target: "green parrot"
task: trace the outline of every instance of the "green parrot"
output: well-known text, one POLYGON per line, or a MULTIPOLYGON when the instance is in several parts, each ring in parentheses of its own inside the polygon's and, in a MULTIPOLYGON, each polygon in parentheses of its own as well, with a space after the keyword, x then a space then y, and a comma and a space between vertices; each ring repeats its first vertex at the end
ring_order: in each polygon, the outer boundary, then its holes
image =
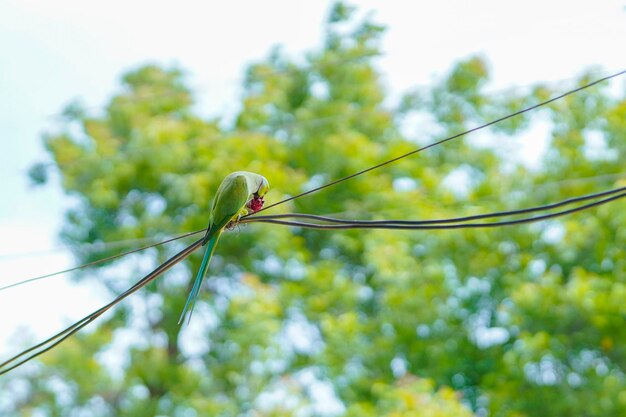
POLYGON ((199 270, 179 320, 180 325, 188 311, 190 320, 198 293, 221 234, 223 230, 242 216, 259 211, 263 206, 265 194, 269 191, 269 184, 266 178, 261 175, 244 171, 237 171, 226 176, 218 188, 211 209, 207 232, 201 245, 206 245, 205 253, 199 270))

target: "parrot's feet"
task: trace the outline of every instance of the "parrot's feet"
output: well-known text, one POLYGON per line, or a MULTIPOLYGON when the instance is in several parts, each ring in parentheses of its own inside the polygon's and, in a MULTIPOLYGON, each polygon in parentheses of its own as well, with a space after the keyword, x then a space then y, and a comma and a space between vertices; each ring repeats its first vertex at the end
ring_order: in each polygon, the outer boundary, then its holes
POLYGON ((252 213, 251 209, 246 206, 244 206, 236 215, 225 227, 228 230, 232 230, 239 224, 241 217, 242 217, 252 213))

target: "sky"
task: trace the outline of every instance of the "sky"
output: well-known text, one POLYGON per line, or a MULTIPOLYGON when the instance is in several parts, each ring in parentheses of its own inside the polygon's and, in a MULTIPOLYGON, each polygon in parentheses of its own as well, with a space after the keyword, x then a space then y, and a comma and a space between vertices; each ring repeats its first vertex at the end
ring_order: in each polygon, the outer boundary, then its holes
MULTIPOLYGON (((331 1, 299 2, 283 0, 211 2, 182 0, 176 2, 152 1, 0 0, 0 287, 22 279, 74 266, 72 257, 62 246, 58 237, 69 198, 63 194, 58 183, 36 188, 30 187, 26 172, 33 163, 47 159, 40 137, 55 126, 56 117, 66 104, 77 98, 97 112, 119 87, 119 77, 126 71, 146 63, 177 65, 186 70, 203 115, 227 115, 235 112, 245 66, 266 56, 272 46, 279 45, 295 56, 320 45, 323 26, 331 1)), ((593 2, 577 0, 506 2, 500 0, 384 1, 352 1, 362 13, 371 12, 377 22, 387 25, 380 67, 385 85, 395 95, 413 86, 427 85, 447 71, 454 62, 477 53, 487 58, 494 78, 493 89, 569 80, 589 67, 600 68, 607 74, 624 69, 623 43, 626 38, 626 0, 593 2)), ((62 277, 56 277, 0 292, 0 355, 18 349, 30 337, 41 337, 60 329, 62 324, 86 314, 105 301, 97 290, 62 277)))

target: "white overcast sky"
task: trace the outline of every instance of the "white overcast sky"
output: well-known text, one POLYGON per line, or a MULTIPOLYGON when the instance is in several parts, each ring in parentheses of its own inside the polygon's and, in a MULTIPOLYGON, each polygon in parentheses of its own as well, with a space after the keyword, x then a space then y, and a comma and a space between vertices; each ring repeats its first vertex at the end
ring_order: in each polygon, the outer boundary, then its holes
MULTIPOLYGON (((264 57, 272 46, 279 44, 294 55, 320 45, 321 27, 331 3, 327 1, 266 0, 262 1, 166 1, 0 0, 0 286, 31 276, 51 272, 73 265, 71 257, 59 248, 58 234, 66 201, 58 186, 29 189, 26 173, 29 166, 45 157, 40 137, 64 104, 76 98, 98 109, 116 89, 122 72, 147 62, 178 65, 188 71, 203 114, 230 114, 236 107, 239 83, 246 64, 264 57)), ((494 88, 569 79, 590 66, 604 68, 607 73, 625 68, 626 0, 532 0, 521 2, 497 0, 389 1, 352 1, 362 11, 373 11, 376 21, 389 26, 383 43, 385 56, 379 61, 388 87, 396 94, 414 85, 428 84, 435 76, 449 69, 454 61, 479 53, 488 58, 495 78, 494 88)), ((40 336, 59 328, 63 319, 80 317, 102 301, 88 288, 78 287, 59 277, 0 293, 0 354, 12 349, 17 341, 11 337, 17 327, 31 328, 40 336)))

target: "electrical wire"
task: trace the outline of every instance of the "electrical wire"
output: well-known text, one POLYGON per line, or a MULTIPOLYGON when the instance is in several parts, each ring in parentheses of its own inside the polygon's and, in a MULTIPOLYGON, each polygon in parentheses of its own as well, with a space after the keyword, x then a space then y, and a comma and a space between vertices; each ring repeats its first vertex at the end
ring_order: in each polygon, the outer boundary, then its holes
MULTIPOLYGON (((286 121, 272 126, 272 130, 277 130, 282 129, 291 130, 297 127, 302 126, 313 125, 334 120, 339 120, 346 119, 346 114, 341 113, 303 120, 298 120, 286 121)), ((492 92, 484 92, 492 97, 500 94, 504 95, 508 94, 512 91, 532 88, 533 85, 526 86, 516 86, 492 92)), ((175 94, 181 94, 181 90, 172 90, 172 91, 147 95, 145 97, 154 99, 175 94)), ((123 96, 125 101, 130 104, 135 100, 139 102, 147 100, 142 96, 137 97, 131 96, 123 96)), ((575 80, 574 76, 557 81, 550 84, 558 85, 575 80)), ((181 144, 169 142, 158 146, 161 150, 165 148, 178 146, 181 144)), ((204 139, 192 138, 184 143, 188 145, 192 140, 200 143, 204 139)), ((64 163, 64 167, 73 166, 76 162, 64 163)), ((53 117, 62 117, 62 114, 50 116, 53 117)), ((274 73, 280 74, 283 70, 279 70, 274 73)), ((461 136, 470 133, 464 131, 461 136)), ((51 163, 49 165, 56 167, 56 165, 51 163)), ((539 86, 545 87, 545 83, 539 86)), ((600 82, 606 80, 604 79, 597 81, 600 82)), ((288 69, 283 72, 288 72, 288 69)), ((99 108, 94 106, 94 109, 99 108)), ((614 74, 616 76, 621 74, 614 74)), ((361 116, 368 116, 362 114, 361 116)))
MULTIPOLYGON (((562 206, 619 193, 626 192, 626 186, 615 189, 568 199, 560 202, 523 209, 452 218, 415 221, 407 220, 349 220, 317 215, 298 213, 291 213, 250 217, 240 220, 241 224, 260 222, 312 228, 314 224, 310 223, 297 223, 275 222, 273 221, 292 218, 313 220, 324 223, 351 225, 350 229, 358 225, 368 226, 373 225, 412 225, 410 226, 460 223, 477 220, 524 214, 554 209, 562 206)), ((116 259, 154 247, 197 234, 205 232, 206 228, 187 233, 143 247, 64 270, 23 280, 0 288, 1 291, 46 278, 81 269, 111 260, 116 259)))
MULTIPOLYGON (((17 354, 0 364, 0 376, 31 360, 55 347, 103 314, 118 303, 152 281, 188 256, 202 244, 201 238, 170 258, 126 291, 104 306, 42 342, 17 354)), ((272 219, 264 219, 258 216, 256 221, 291 226, 324 229, 352 229, 356 228, 373 229, 400 229, 409 230, 424 229, 428 230, 437 229, 448 229, 507 226, 544 220, 573 213, 594 207, 625 197, 626 193, 621 193, 604 199, 559 212, 522 219, 499 222, 486 223, 436 224, 408 224, 404 221, 391 221, 394 223, 361 223, 344 224, 344 220, 333 219, 340 224, 320 224, 300 222, 294 222, 272 219)), ((283 200, 266 207, 262 211, 324 189, 428 149, 513 117, 520 115, 590 87, 599 83, 624 74, 626 70, 607 76, 542 102, 460 133, 430 144, 350 175, 283 200)), ((615 190, 611 190, 598 195, 607 195, 615 190)), ((116 255, 108 259, 113 259, 124 255, 116 255)), ((588 196, 576 198, 580 201, 588 196)), ((93 262, 105 262, 102 260, 93 262)))
POLYGON ((626 74, 626 69, 622 71, 609 75, 578 87, 544 101, 491 121, 462 132, 432 143, 383 162, 320 186, 293 196, 287 198, 263 208, 258 212, 261 212, 285 203, 335 185, 366 173, 398 161, 407 157, 444 143, 467 135, 479 130, 544 106, 565 97, 591 87, 600 83, 617 77, 626 74))
POLYGON ((15 287, 32 282, 78 270, 119 258, 135 253, 139 252, 171 242, 177 240, 204 232, 206 232, 206 228, 192 232, 190 232, 177 236, 152 244, 111 256, 97 260, 77 266, 67 269, 51 273, 30 278, 11 284, 0 287, 0 291, 15 287))
MULTIPOLYGON (((74 245, 72 247, 81 251, 90 252, 100 252, 106 249, 115 249, 121 247, 126 247, 130 245, 141 245, 155 241, 155 237, 145 237, 147 238, 128 239, 109 241, 99 241, 92 243, 82 243, 74 245)), ((30 251, 7 253, 0 254, 0 262, 9 259, 14 259, 26 257, 31 257, 44 256, 67 251, 68 246, 57 246, 52 248, 30 251)))
POLYGON ((0 364, 0 375, 4 374, 12 370, 57 346, 69 337, 77 332, 92 322, 111 308, 124 299, 152 281, 175 265, 183 260, 201 246, 203 239, 199 239, 174 255, 123 293, 107 304, 90 314, 84 317, 68 327, 45 340, 17 354, 0 364))
MULTIPOLYGON (((194 95, 191 91, 207 91, 211 89, 209 84, 204 83, 187 86, 182 86, 181 89, 173 88, 149 94, 124 95, 114 96, 113 99, 118 98, 122 101, 121 105, 125 105, 136 104, 154 100, 162 99, 185 94, 193 99, 194 95)), ((505 96, 533 89, 538 86, 549 89, 554 88, 561 88, 564 84, 577 81, 578 76, 575 76, 548 81, 540 84, 517 85, 493 90, 486 89, 481 93, 491 96, 505 96)), ((284 75, 295 71, 310 70, 310 68, 287 68, 285 69, 274 69, 261 73, 255 73, 255 77, 262 79, 274 76, 284 75)), ((240 86, 247 81, 247 75, 227 78, 218 81, 220 85, 240 86)), ((422 91, 427 92, 431 90, 432 86, 427 84, 420 84, 411 86, 409 91, 422 91)), ((104 105, 88 105, 80 109, 90 112, 106 109, 110 104, 104 105)), ((65 119, 66 117, 63 112, 48 114, 47 118, 52 119, 65 119)), ((352 57, 335 61, 339 64, 370 57, 352 57)), ((349 83, 348 81, 348 85, 359 86, 363 84, 357 82, 349 83)), ((122 94, 130 93, 123 90, 122 94)), ((379 55, 372 57, 375 58, 381 56, 379 55)), ((593 74, 584 74, 590 76, 593 74)), ((342 82, 343 85, 347 84, 342 82)))
MULTIPOLYGON (((173 256, 109 303, 40 343, 29 348, 0 363, 0 375, 4 374, 50 350, 92 322, 125 298, 137 291, 183 260, 201 246, 203 239, 199 239, 173 256)), ((585 210, 611 202, 626 196, 626 191, 597 201, 563 211, 532 217, 492 223, 470 223, 426 225, 420 223, 416 224, 397 224, 393 223, 359 224, 318 224, 267 219, 262 219, 258 221, 281 225, 329 230, 348 229, 382 229, 405 230, 423 230, 498 227, 516 225, 550 219, 585 210)), ((610 195, 609 191, 598 195, 610 195)), ((582 201, 586 196, 577 200, 582 201)))
POLYGON ((366 224, 362 223, 347 223, 333 224, 308 223, 304 222, 288 221, 269 219, 262 219, 258 222, 289 226, 328 230, 357 229, 381 229, 404 230, 439 230, 469 228, 487 228, 509 226, 535 222, 546 220, 570 214, 595 207, 601 205, 626 197, 626 192, 625 192, 601 200, 563 211, 532 217, 507 221, 484 223, 465 223, 443 224, 423 224, 423 222, 416 222, 412 223, 408 221, 399 222, 393 221, 385 223, 384 221, 366 224))
POLYGON ((568 199, 563 201, 546 205, 522 209, 453 218, 416 221, 404 220, 351 220, 339 219, 331 217, 308 214, 293 213, 259 216, 253 216, 242 220, 241 223, 264 222, 271 220, 278 220, 288 218, 300 218, 329 223, 356 225, 362 225, 366 226, 371 225, 424 225, 454 223, 460 223, 475 220, 523 214, 549 210, 559 207, 623 192, 626 192, 626 187, 620 187, 615 189, 568 199))

